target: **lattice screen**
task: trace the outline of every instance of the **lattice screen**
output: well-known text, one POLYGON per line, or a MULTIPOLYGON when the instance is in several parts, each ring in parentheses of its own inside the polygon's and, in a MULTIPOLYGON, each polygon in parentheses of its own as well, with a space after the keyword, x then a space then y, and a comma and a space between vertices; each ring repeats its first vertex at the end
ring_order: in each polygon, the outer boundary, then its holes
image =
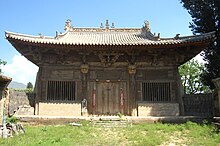
POLYGON ((73 81, 48 81, 47 92, 47 100, 75 100, 75 82, 73 81))
POLYGON ((143 101, 151 101, 160 102, 167 101, 171 101, 171 86, 169 82, 162 83, 154 82, 143 82, 142 85, 142 97, 143 101))

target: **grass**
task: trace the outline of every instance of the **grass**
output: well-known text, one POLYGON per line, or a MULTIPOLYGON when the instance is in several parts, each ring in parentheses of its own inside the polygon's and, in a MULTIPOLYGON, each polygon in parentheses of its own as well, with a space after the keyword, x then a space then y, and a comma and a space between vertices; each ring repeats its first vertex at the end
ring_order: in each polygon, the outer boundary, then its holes
POLYGON ((122 128, 115 128, 93 127, 89 122, 83 122, 81 127, 76 127, 68 125, 50 126, 25 126, 26 133, 7 139, 0 139, 0 145, 3 146, 58 146, 93 145, 112 145, 110 146, 119 145, 135 145, 139 146, 146 145, 150 146, 159 145, 163 145, 165 146, 170 144, 181 145, 191 145, 198 146, 202 145, 206 146, 220 146, 220 135, 214 127, 208 124, 198 124, 190 122, 183 124, 175 125, 177 124, 163 124, 159 123, 153 124, 139 124, 122 128))

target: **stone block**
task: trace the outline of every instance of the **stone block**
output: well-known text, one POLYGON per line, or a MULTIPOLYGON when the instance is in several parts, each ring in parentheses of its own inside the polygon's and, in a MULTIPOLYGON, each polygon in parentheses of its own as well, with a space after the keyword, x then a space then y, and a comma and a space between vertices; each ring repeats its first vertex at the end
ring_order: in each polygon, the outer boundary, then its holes
POLYGON ((79 102, 80 103, 74 102, 56 102, 58 103, 54 102, 40 102, 39 105, 39 115, 42 116, 81 116, 81 103, 79 102))
POLYGON ((179 104, 177 103, 149 103, 139 102, 138 105, 138 116, 179 116, 179 104))

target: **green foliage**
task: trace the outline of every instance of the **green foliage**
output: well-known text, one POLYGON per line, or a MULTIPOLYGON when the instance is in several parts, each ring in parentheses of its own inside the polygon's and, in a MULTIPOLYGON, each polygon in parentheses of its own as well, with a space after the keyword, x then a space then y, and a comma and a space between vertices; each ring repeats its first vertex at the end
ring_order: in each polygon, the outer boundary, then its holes
POLYGON ((188 122, 184 124, 164 124, 160 123, 152 124, 139 124, 122 128, 114 128, 94 127, 90 124, 86 123, 81 123, 84 125, 80 127, 66 125, 46 126, 25 126, 26 132, 25 134, 19 135, 9 139, 0 139, 0 145, 3 146, 13 145, 14 146, 25 146, 34 145, 51 146, 58 145, 56 146, 69 145, 127 145, 190 145, 219 145, 220 141, 220 133, 216 132, 214 127, 212 125, 204 124, 200 125, 192 122, 188 122))
POLYGON ((121 118, 124 116, 121 112, 118 112, 117 115, 120 119, 121 118))
POLYGON ((179 67, 179 71, 181 78, 182 84, 184 89, 184 93, 188 94, 203 93, 210 93, 211 91, 208 87, 203 84, 201 80, 200 75, 203 71, 204 69, 204 65, 200 63, 196 60, 192 59, 179 67))
POLYGON ((12 117, 8 117, 6 122, 9 123, 17 123, 18 121, 18 119, 14 116, 10 116, 12 117))
POLYGON ((27 89, 33 89, 33 84, 30 82, 28 82, 27 85, 27 89))
POLYGON ((33 88, 20 89, 16 89, 14 88, 9 90, 18 91, 19 91, 27 93, 33 93, 34 92, 33 88))
POLYGON ((206 62, 205 65, 206 69, 204 70, 203 71, 201 75, 203 83, 208 86, 212 89, 214 89, 214 85, 211 80, 215 78, 220 77, 220 1, 218 0, 181 0, 183 7, 187 9, 192 18, 193 23, 190 23, 190 27, 192 30, 194 34, 201 33, 207 33, 213 31, 217 32, 216 33, 216 39, 208 48, 204 50, 204 54, 203 55, 206 62))
POLYGON ((2 65, 6 65, 7 62, 0 59, 0 75, 2 73, 1 66, 2 65))

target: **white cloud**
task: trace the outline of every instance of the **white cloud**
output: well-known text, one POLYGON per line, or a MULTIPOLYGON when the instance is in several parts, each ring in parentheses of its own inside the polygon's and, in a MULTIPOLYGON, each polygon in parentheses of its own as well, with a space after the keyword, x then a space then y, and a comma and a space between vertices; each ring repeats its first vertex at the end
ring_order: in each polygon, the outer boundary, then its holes
POLYGON ((195 61, 196 60, 200 63, 204 64, 206 62, 203 60, 203 56, 201 56, 201 53, 194 57, 195 61))
POLYGON ((27 60, 24 56, 18 55, 14 55, 13 60, 12 58, 12 63, 10 64, 7 63, 5 66, 2 66, 2 70, 4 75, 11 77, 13 81, 21 82, 22 83, 26 85, 29 82, 31 82, 34 86, 35 82, 36 76, 38 69, 38 67, 31 62, 27 60))

